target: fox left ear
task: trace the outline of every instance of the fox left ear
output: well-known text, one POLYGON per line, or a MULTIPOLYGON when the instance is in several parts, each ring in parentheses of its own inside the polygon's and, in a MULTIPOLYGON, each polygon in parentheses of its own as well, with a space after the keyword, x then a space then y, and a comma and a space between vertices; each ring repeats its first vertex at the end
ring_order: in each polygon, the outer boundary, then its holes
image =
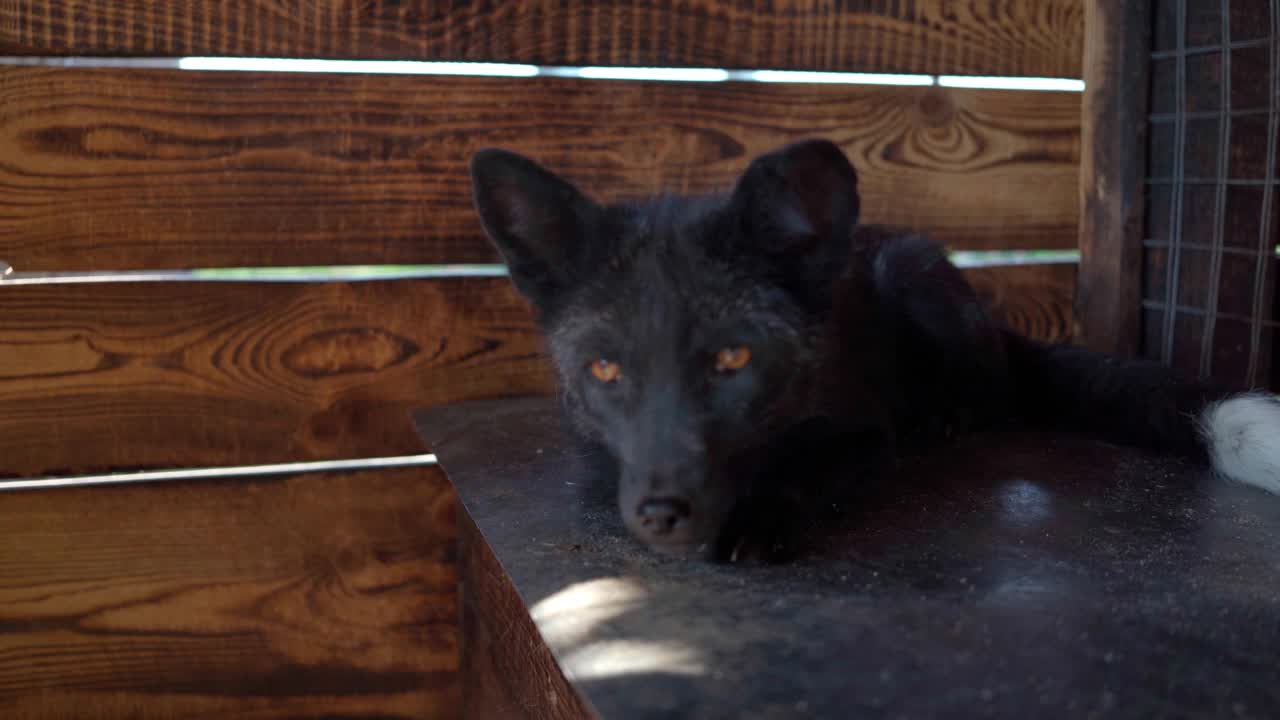
POLYGON ((522 155, 500 149, 487 149, 476 152, 471 163, 473 200, 485 232, 502 255, 516 288, 542 310, 557 302, 563 292, 580 281, 592 249, 590 239, 601 221, 602 213, 599 207, 570 183, 522 155))
POLYGON ((858 220, 860 203, 857 187, 857 173, 841 149, 829 140, 813 139, 788 145, 755 159, 739 179, 731 202, 735 215, 742 220, 748 241, 757 249, 767 254, 787 256, 816 256, 839 262, 847 256, 852 232, 858 220))

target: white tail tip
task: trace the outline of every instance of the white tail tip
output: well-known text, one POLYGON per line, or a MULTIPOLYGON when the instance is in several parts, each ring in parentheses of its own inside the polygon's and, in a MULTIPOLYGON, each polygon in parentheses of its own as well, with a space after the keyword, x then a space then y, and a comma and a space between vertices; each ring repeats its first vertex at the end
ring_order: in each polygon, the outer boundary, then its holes
POLYGON ((1280 400, 1268 394, 1252 393, 1235 396, 1208 406, 1201 415, 1200 422, 1214 469, 1220 474, 1232 480, 1257 487, 1280 495, 1280 400))

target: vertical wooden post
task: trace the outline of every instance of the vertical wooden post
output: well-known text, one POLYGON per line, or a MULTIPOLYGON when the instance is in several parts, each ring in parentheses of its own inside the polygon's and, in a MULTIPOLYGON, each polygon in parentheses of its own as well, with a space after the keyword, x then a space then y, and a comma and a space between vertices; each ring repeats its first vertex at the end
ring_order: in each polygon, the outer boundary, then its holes
POLYGON ((1141 277, 1150 31, 1150 0, 1085 0, 1085 30, 1083 76, 1086 83, 1082 107, 1082 143, 1080 185, 1081 213, 1079 243, 1082 256, 1076 294, 1076 341, 1093 349, 1129 357, 1137 354, 1141 328, 1141 277))

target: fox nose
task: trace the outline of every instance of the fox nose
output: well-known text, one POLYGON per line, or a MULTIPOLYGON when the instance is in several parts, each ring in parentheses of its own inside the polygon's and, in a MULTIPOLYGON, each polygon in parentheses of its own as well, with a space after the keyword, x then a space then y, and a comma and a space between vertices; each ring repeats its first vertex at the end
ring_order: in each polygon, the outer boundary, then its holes
POLYGON ((645 498, 636 509, 643 532, 655 540, 664 539, 687 526, 692 514, 691 504, 682 498, 663 497, 661 498, 645 498))

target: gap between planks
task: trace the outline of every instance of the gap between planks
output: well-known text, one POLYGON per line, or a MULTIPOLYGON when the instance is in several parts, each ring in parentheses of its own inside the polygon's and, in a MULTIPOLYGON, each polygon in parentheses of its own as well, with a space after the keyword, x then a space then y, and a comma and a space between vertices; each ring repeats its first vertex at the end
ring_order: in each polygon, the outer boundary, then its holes
POLYGON ((437 466, 439 461, 434 453, 413 455, 355 459, 215 467, 160 470, 59 477, 0 479, 0 492, 102 485, 132 484, 210 479, 223 479, 302 474, 306 473, 437 466))

